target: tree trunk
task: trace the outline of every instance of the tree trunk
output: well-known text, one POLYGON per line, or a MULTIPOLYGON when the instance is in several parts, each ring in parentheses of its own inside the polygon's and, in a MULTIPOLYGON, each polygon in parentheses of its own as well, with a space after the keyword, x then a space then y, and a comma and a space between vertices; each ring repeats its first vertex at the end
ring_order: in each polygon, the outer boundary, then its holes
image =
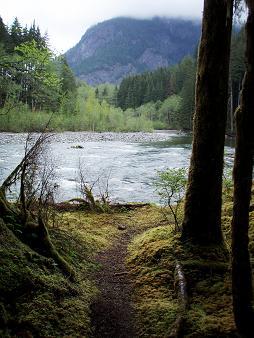
POLYGON ((189 174, 188 184, 185 203, 185 212, 182 233, 182 240, 191 240, 199 244, 218 244, 222 242, 221 223, 222 184, 223 162, 228 96, 229 59, 232 24, 232 20, 233 0, 204 0, 204 6, 201 41, 199 46, 198 66, 196 82, 196 106, 194 118, 193 146, 189 174))
POLYGON ((233 175, 234 177, 234 201, 232 225, 232 279, 233 301, 233 306, 236 325, 240 334, 249 337, 254 337, 254 315, 252 305, 252 274, 248 247, 249 241, 248 235, 249 221, 249 211, 251 195, 254 147, 254 136, 253 132, 254 120, 254 97, 253 93, 254 83, 254 2, 253 0, 248 3, 249 11, 246 27, 246 35, 247 39, 246 52, 246 70, 243 83, 240 106, 236 116, 236 149, 233 175))
POLYGON ((230 120, 230 132, 232 136, 234 132, 234 107, 233 90, 233 81, 231 81, 230 90, 230 112, 229 116, 230 120))

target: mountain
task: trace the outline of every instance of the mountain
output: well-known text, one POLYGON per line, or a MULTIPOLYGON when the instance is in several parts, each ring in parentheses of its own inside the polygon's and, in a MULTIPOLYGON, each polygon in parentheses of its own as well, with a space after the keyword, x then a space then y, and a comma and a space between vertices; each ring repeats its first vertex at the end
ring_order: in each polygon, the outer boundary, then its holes
POLYGON ((78 44, 66 52, 67 61, 77 77, 86 81, 92 85, 105 82, 114 83, 118 83, 127 75, 139 73, 174 64, 180 61, 185 55, 193 53, 197 45, 200 34, 200 22, 173 18, 134 19, 134 18, 119 17, 102 22, 90 28, 82 37, 78 44))

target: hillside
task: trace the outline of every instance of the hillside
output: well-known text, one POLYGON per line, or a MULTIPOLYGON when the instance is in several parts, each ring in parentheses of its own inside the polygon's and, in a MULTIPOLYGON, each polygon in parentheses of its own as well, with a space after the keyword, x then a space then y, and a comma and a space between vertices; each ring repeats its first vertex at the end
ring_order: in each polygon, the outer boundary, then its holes
POLYGON ((185 55, 193 53, 197 45, 200 32, 200 24, 189 20, 166 18, 141 19, 123 18, 115 18, 98 24, 90 28, 83 36, 77 45, 70 49, 66 54, 67 61, 77 77, 86 81, 90 84, 107 83, 119 83, 121 79, 131 74, 140 73, 147 70, 153 70, 159 67, 164 67, 179 62, 185 55))

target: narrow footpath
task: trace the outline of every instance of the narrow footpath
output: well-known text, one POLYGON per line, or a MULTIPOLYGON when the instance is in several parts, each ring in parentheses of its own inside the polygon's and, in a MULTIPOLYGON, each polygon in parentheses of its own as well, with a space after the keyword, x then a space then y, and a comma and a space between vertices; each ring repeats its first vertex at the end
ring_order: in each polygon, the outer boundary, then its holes
POLYGON ((134 323, 135 313, 131 303, 132 287, 132 283, 125 266, 125 261, 127 253, 127 249, 128 245, 135 235, 135 230, 126 227, 126 229, 119 230, 119 236, 111 248, 101 253, 97 257, 97 262, 101 264, 102 268, 95 274, 95 280, 100 293, 97 299, 92 305, 92 325, 94 328, 94 333, 93 338, 109 337, 112 338, 131 338, 135 337, 135 330, 134 323))

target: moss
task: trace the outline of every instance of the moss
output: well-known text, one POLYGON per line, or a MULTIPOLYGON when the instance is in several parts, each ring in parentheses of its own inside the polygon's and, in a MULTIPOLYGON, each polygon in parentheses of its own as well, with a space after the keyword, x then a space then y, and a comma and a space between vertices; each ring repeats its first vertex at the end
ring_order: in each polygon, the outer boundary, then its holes
MULTIPOLYGON (((232 310, 230 271, 230 237, 232 202, 228 201, 224 204, 223 217, 223 232, 227 246, 196 246, 189 243, 181 243, 179 234, 173 232, 173 226, 159 226, 147 231, 136 237, 129 247, 128 266, 134 280, 134 293, 133 300, 137 310, 138 336, 151 337, 164 337, 168 336, 173 325, 179 309, 174 282, 174 268, 176 259, 180 261, 187 279, 189 300, 189 306, 185 319, 183 337, 236 337, 236 332, 232 310)), ((254 220, 251 212, 250 249, 254 249, 254 220)))
POLYGON ((131 229, 137 227, 141 230, 155 225, 162 216, 156 207, 148 207, 124 212, 117 212, 109 214, 98 214, 90 212, 78 211, 56 213, 54 221, 49 229, 50 234, 53 244, 75 271, 76 278, 74 283, 63 275, 57 264, 51 259, 46 258, 36 253, 16 238, 12 231, 7 228, 4 222, 0 218, 0 307, 1 325, 0 336, 55 336, 86 337, 91 335, 90 314, 90 305, 98 292, 92 281, 92 273, 99 268, 95 258, 96 253, 109 247, 118 237, 119 232, 118 225, 123 224, 131 229))
MULTIPOLYGON (((90 314, 90 305, 98 291, 91 280, 92 273, 99 268, 95 258, 97 252, 107 249, 119 237, 118 225, 124 225, 135 232, 137 228, 143 233, 135 237, 129 247, 127 265, 134 282, 133 302, 137 312, 137 336, 148 337, 167 337, 176 318, 179 308, 174 282, 175 258, 179 260, 184 269, 189 288, 189 308, 186 315, 184 337, 235 337, 235 327, 232 313, 230 272, 228 268, 230 259, 228 250, 220 246, 206 247, 196 247, 186 243, 180 243, 179 235, 174 232, 173 226, 168 226, 159 208, 152 206, 147 207, 116 212, 109 214, 99 214, 81 211, 63 212, 57 214, 57 221, 49 230, 52 241, 61 254, 76 271, 76 281, 72 282, 64 276, 53 260, 42 257, 20 242, 0 219, 0 313, 2 330, 0 336, 55 336, 86 337, 91 335, 90 314)), ((228 249, 230 249, 230 233, 232 202, 226 202, 223 211, 223 230, 228 249)), ((253 258, 254 250, 254 211, 250 215, 250 250, 253 258)))
POLYGON ((128 268, 131 273, 135 283, 133 299, 137 314, 137 326, 138 336, 147 337, 165 337, 169 335, 171 326, 175 322, 178 310, 178 302, 174 290, 174 264, 173 257, 175 245, 173 232, 171 227, 166 226, 160 226, 147 231, 137 237, 129 247, 129 253, 127 261, 128 268))
MULTIPOLYGON (((74 284, 64 276, 52 259, 47 259, 35 253, 28 247, 18 240, 1 220, 0 229, 0 258, 1 262, 0 271, 0 291, 1 317, 4 322, 3 329, 1 336, 17 336, 22 335, 27 336, 31 335, 36 336, 61 336, 64 332, 68 335, 73 337, 78 336, 77 332, 82 333, 82 336, 86 336, 90 331, 89 316, 89 307, 92 297, 94 297, 97 291, 90 281, 80 275, 80 271, 76 269, 79 279, 74 284)), ((65 234, 65 240, 66 246, 69 235, 65 234)))
POLYGON ((0 271, 0 308, 1 316, 5 328, 1 336, 21 335, 60 336, 64 335, 73 337, 80 336, 88 336, 90 332, 90 305, 98 292, 93 283, 88 277, 97 267, 95 260, 95 253, 106 248, 118 234, 117 228, 109 215, 86 214, 82 212, 69 212, 58 215, 58 226, 49 229, 52 241, 59 251, 76 272, 76 281, 72 282, 64 276, 54 261, 41 256, 19 241, 1 220, 0 247, 0 258, 1 262, 0 271))

